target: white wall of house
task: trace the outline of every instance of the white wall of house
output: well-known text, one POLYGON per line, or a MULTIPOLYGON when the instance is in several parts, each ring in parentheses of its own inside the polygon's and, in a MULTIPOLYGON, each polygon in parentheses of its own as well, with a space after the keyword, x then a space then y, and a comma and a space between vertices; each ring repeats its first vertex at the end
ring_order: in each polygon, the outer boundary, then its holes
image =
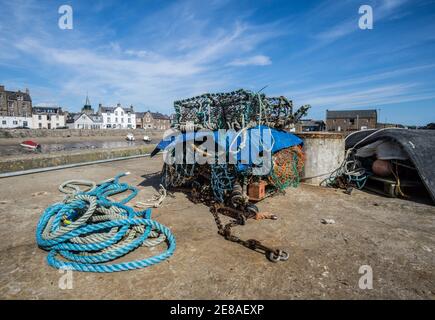
POLYGON ((102 127, 102 123, 96 122, 95 122, 87 115, 83 113, 84 114, 81 114, 79 118, 77 118, 74 122, 72 126, 73 129, 101 129, 102 127))
POLYGON ((66 126, 65 117, 66 116, 59 114, 33 114, 32 117, 33 129, 53 129, 66 126))
POLYGON ((0 128, 8 128, 25 127, 32 128, 32 118, 30 117, 22 117, 4 116, 0 116, 0 128))
POLYGON ((103 112, 102 115, 103 124, 103 128, 110 129, 136 129, 136 116, 134 112, 129 112, 125 111, 122 107, 118 106, 111 112, 103 112))

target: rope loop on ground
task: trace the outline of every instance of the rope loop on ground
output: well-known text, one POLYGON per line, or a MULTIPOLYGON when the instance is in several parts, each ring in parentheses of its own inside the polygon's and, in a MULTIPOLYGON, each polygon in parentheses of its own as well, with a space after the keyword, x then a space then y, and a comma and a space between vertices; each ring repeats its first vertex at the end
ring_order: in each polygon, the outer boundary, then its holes
POLYGON ((138 192, 136 188, 126 183, 120 183, 119 179, 129 173, 122 173, 111 179, 97 183, 85 180, 70 180, 63 183, 59 186, 59 190, 67 195, 63 202, 53 204, 46 209, 40 219, 36 231, 36 238, 38 246, 49 252, 47 259, 48 264, 56 268, 87 272, 113 272, 137 269, 147 267, 158 263, 168 258, 174 253, 176 246, 175 238, 167 227, 151 219, 151 207, 141 211, 136 211, 126 204, 136 196, 138 192), (167 249, 159 254, 139 260, 115 263, 108 263, 126 255, 141 246, 153 247, 167 241, 167 249), (126 192, 130 193, 122 199, 115 201, 109 198, 126 192))

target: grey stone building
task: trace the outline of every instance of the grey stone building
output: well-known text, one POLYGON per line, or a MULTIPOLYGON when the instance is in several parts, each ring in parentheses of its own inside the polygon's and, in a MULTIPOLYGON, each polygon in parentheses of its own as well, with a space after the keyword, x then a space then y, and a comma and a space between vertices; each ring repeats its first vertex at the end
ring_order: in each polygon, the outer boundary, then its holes
POLYGON ((170 128, 171 126, 171 120, 169 116, 156 112, 146 111, 148 112, 140 113, 139 116, 142 120, 138 120, 138 115, 136 118, 136 125, 140 125, 142 127, 140 128, 149 129, 166 130, 170 128))
POLYGON ((136 112, 136 128, 144 128, 143 123, 143 117, 144 119, 145 112, 136 112))
POLYGON ((370 110, 350 110, 334 111, 326 110, 326 123, 327 131, 355 131, 367 129, 375 129, 377 125, 377 110, 374 109, 370 110))
POLYGON ((32 101, 28 89, 25 89, 25 92, 17 91, 11 91, 5 90, 4 86, 0 84, 0 116, 25 117, 31 117, 32 113, 32 101))

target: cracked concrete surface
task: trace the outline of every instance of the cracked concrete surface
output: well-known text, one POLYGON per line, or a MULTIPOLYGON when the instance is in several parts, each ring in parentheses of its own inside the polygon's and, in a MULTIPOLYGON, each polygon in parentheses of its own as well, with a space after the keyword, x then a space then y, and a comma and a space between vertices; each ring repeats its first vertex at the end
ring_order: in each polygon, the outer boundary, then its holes
MULTIPOLYGON (((280 220, 248 221, 246 226, 234 228, 243 239, 256 238, 268 245, 280 247, 290 253, 288 262, 273 264, 262 255, 225 240, 217 234, 216 226, 207 206, 193 204, 181 192, 168 197, 161 208, 153 209, 153 218, 171 228, 177 240, 177 248, 173 257, 164 262, 146 269, 108 274, 73 273, 73 289, 60 290, 59 280, 63 274, 47 265, 45 260, 47 253, 35 245, 35 228, 42 211, 49 205, 64 198, 56 189, 61 182, 74 178, 102 180, 124 171, 132 172, 124 180, 142 190, 133 202, 148 199, 155 193, 162 163, 161 158, 137 159, 4 179, 0 179, 0 299, 230 299, 295 299, 308 298, 369 299, 388 298, 435 299, 435 207, 403 200, 385 198, 357 190, 350 196, 336 190, 304 185, 296 189, 289 189, 286 194, 269 198, 258 204, 259 209, 277 214, 280 220), (361 265, 370 265, 373 270, 373 290, 360 290, 357 284, 361 276, 358 272, 361 265), (323 218, 336 220, 334 224, 321 224, 323 218)), ((141 248, 123 258, 127 260, 141 258, 159 251, 141 248)))

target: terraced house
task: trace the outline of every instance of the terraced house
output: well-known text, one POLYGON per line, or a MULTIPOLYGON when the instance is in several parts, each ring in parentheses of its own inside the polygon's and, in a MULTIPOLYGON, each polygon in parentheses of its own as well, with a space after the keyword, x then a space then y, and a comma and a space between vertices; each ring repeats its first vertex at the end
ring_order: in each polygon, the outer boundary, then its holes
POLYGON ((127 107, 129 108, 122 107, 119 102, 116 107, 105 107, 100 104, 99 106, 98 113, 102 118, 102 129, 136 129, 136 116, 134 112, 133 106, 127 107))
POLYGON ((326 125, 328 131, 335 131, 342 132, 355 131, 369 129, 375 129, 377 125, 377 109, 372 109, 370 110, 326 110, 326 125))
POLYGON ((61 107, 54 105, 41 105, 33 107, 32 122, 33 123, 32 128, 35 129, 49 129, 64 128, 66 125, 66 119, 61 107))
POLYGON ((148 112, 138 113, 137 116, 137 127, 148 129, 166 130, 170 128, 171 124, 171 120, 169 116, 156 112, 146 111, 148 112))
POLYGON ((32 113, 32 102, 29 91, 28 89, 25 89, 25 92, 17 91, 7 91, 3 85, 0 85, 0 116, 30 117, 32 113))
POLYGON ((17 91, 11 91, 5 90, 4 86, 0 84, 0 128, 32 127, 32 102, 28 88, 25 92, 17 91))

